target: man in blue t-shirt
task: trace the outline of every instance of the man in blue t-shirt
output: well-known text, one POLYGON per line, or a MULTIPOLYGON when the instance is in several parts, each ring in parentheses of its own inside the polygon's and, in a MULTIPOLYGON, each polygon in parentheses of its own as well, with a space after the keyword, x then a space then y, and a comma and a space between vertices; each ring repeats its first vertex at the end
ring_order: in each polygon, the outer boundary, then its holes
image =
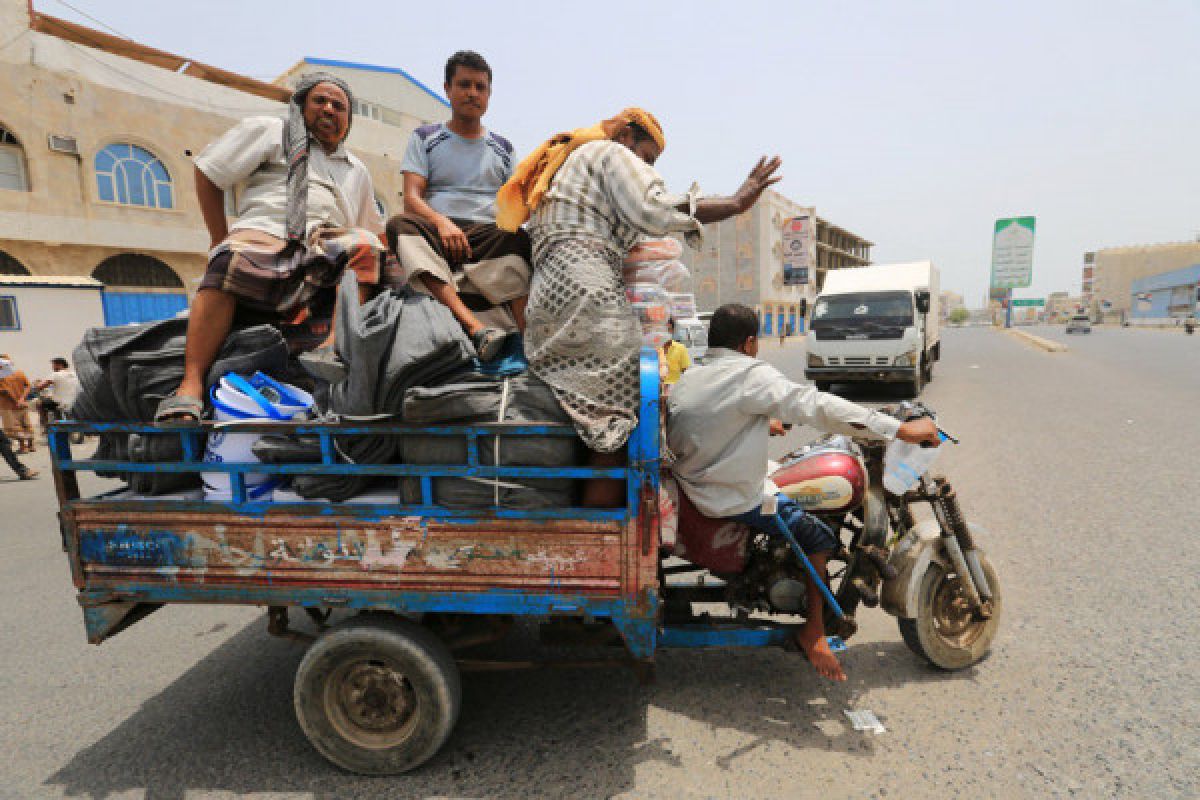
POLYGON ((484 127, 481 121, 490 99, 492 71, 480 54, 470 51, 459 51, 448 60, 445 69, 445 90, 453 112, 450 121, 421 127, 412 134, 401 167, 404 177, 405 213, 392 219, 387 226, 389 244, 412 287, 430 294, 447 306, 470 336, 482 361, 491 361, 499 354, 506 335, 524 329, 524 310, 532 274, 529 238, 525 232, 508 233, 495 226, 495 195, 512 174, 514 165, 513 147, 507 140, 484 127))

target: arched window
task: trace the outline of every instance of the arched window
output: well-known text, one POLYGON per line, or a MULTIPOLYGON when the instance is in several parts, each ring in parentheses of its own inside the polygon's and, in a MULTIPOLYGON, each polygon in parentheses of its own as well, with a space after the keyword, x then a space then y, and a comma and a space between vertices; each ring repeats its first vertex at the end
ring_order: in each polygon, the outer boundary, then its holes
POLYGON ((15 258, 0 250, 0 275, 19 276, 28 276, 31 274, 25 266, 15 258))
POLYGON ((23 149, 20 143, 12 133, 0 126, 0 189, 4 189, 20 191, 28 191, 29 188, 23 149))
POLYGON ((375 194, 374 201, 377 211, 384 220, 388 220, 388 214, 386 206, 378 194, 375 194))
POLYGON ((99 197, 102 201, 164 209, 173 208, 173 192, 171 178, 162 162, 148 151, 136 145, 124 143, 108 145, 96 154, 94 162, 99 197))
POLYGON ((125 287, 183 289, 184 285, 181 279, 169 266, 155 258, 140 254, 125 253, 110 257, 101 262, 93 272, 92 277, 110 287, 125 287))

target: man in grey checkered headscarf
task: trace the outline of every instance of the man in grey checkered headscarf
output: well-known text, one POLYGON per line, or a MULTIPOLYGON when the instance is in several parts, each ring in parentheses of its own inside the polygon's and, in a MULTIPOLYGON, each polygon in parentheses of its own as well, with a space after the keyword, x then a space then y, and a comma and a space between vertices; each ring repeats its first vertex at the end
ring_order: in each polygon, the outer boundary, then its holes
POLYGON ((306 235, 306 213, 308 182, 308 159, 310 142, 313 137, 331 153, 348 135, 353 115, 353 95, 349 86, 344 80, 328 72, 315 72, 303 75, 297 84, 290 100, 288 118, 284 126, 283 147, 288 166, 286 227, 288 240, 292 242, 304 242, 306 235), (312 90, 322 84, 328 85, 314 97, 314 103, 307 103, 312 90), (339 98, 333 87, 341 91, 344 97, 339 98))

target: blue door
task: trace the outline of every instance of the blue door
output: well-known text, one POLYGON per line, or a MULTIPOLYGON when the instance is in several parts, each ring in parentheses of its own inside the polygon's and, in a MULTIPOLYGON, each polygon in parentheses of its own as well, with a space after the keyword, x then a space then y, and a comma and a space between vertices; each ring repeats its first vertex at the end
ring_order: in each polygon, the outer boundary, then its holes
POLYGON ((769 310, 763 314, 763 330, 762 328, 763 335, 771 335, 772 331, 772 324, 773 316, 769 310))
POLYGON ((174 317, 178 312, 187 308, 187 294, 161 293, 112 292, 105 290, 102 294, 102 301, 105 324, 109 326, 155 321, 174 317))
POLYGON ((786 335, 786 330, 784 324, 784 319, 785 319, 783 311, 779 311, 777 319, 778 327, 778 333, 781 335, 786 335))

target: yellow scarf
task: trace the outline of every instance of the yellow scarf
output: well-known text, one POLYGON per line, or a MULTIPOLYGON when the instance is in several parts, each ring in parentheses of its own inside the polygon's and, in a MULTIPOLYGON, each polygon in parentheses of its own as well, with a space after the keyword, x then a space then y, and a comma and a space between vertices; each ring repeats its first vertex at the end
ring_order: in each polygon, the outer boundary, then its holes
POLYGON ((665 139, 661 126, 653 115, 639 108, 632 107, 624 110, 616 116, 592 126, 558 134, 550 138, 517 165, 513 175, 500 189, 496 198, 497 216, 496 225, 503 230, 515 231, 527 220, 540 203, 552 180, 567 158, 574 150, 585 143, 612 138, 629 123, 635 123, 649 133, 661 149, 665 149, 665 139))

